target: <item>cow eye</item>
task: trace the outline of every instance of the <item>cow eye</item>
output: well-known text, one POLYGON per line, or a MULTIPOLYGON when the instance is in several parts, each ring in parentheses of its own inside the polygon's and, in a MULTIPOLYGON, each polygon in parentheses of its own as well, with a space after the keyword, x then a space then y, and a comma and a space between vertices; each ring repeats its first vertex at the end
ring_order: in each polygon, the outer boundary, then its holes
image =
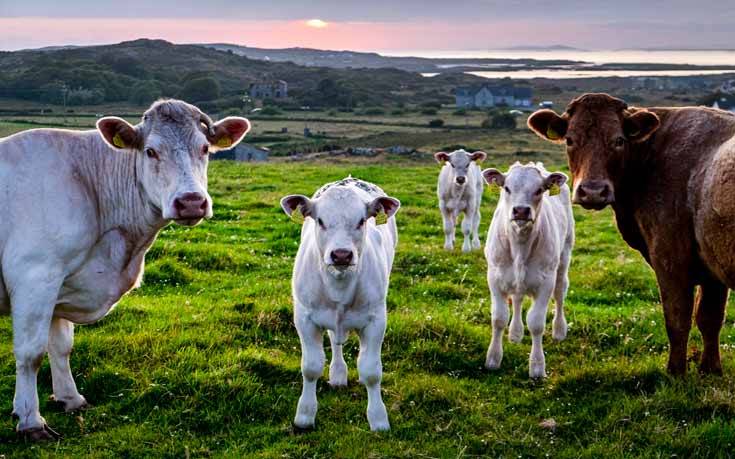
POLYGON ((566 139, 566 145, 568 146, 572 146, 574 143, 572 139, 568 137, 566 139))
POLYGON ((362 218, 358 223, 357 225, 357 229, 358 229, 362 228, 366 220, 364 219, 366 218, 362 218))
POLYGON ((202 147, 201 152, 202 150, 202 155, 207 155, 209 152, 209 145, 206 145, 206 144, 202 147))
POLYGON ((620 148, 624 146, 625 144, 625 138, 621 136, 622 137, 618 137, 615 141, 615 146, 618 148, 620 148))
POLYGON ((455 168, 455 165, 450 162, 449 163, 452 168, 455 168))
POLYGON ((511 193, 510 189, 506 186, 504 188, 505 192, 509 194, 511 193))
POLYGON ((156 159, 156 160, 160 159, 158 154, 154 149, 150 148, 146 148, 145 152, 148 157, 152 159, 156 159))
POLYGON ((318 225, 323 228, 325 227, 325 226, 321 218, 318 218, 317 221, 318 225))

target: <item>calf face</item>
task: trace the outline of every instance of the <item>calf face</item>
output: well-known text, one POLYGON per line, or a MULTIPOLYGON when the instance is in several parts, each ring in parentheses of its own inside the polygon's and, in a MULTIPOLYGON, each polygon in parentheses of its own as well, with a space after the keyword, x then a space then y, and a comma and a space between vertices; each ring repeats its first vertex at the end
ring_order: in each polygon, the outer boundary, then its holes
POLYGON ((451 165, 451 173, 452 183, 461 187, 467 183, 467 176, 470 165, 474 161, 482 162, 486 157, 486 153, 481 151, 477 151, 473 153, 469 153, 464 150, 457 150, 451 153, 441 152, 435 153, 434 157, 440 164, 447 163, 451 165))
POLYGON ((520 231, 532 228, 537 217, 541 203, 546 191, 557 190, 567 182, 567 176, 560 172, 549 173, 539 165, 533 164, 523 165, 516 163, 509 169, 508 173, 504 174, 496 169, 485 169, 482 173, 485 180, 489 185, 496 185, 502 188, 500 200, 509 211, 508 216, 514 229, 520 231))
POLYGON ((574 182, 574 202, 590 209, 600 209, 615 202, 615 194, 616 178, 620 177, 623 166, 633 144, 645 141, 658 129, 660 122, 655 114, 643 109, 628 108, 627 104, 623 101, 605 94, 586 94, 573 100, 561 116, 550 110, 539 110, 529 117, 528 126, 538 135, 547 140, 558 143, 565 142, 570 166, 574 182))
POLYGON ((366 238, 366 222, 380 213, 385 213, 387 217, 393 216, 400 206, 400 201, 390 197, 379 197, 366 205, 353 189, 336 186, 327 190, 317 198, 312 200, 302 195, 288 195, 281 200, 281 206, 289 216, 298 211, 305 217, 309 217, 316 222, 313 226, 314 236, 320 254, 320 258, 328 273, 336 277, 344 277, 347 273, 356 271, 366 238))
POLYGON ((239 143, 251 127, 247 119, 235 117, 229 117, 215 123, 197 108, 182 101, 167 100, 157 102, 145 113, 141 122, 135 126, 120 118, 108 117, 98 120, 97 127, 102 136, 111 147, 130 151, 122 154, 137 154, 135 172, 144 196, 157 208, 161 210, 162 218, 186 225, 194 225, 212 216, 212 201, 207 191, 208 154, 233 147, 239 143))

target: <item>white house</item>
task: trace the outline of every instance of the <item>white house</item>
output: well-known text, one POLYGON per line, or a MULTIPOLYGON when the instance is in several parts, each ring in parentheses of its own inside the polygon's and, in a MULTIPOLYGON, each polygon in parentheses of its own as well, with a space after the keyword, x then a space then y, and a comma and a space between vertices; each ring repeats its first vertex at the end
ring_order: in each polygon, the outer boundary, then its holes
POLYGON ((533 90, 528 87, 502 86, 495 86, 484 85, 472 87, 459 87, 455 89, 456 107, 461 108, 490 107, 503 106, 523 108, 531 108, 532 104, 533 90))
POLYGON ((277 80, 273 81, 259 82, 250 85, 249 89, 250 97, 254 99, 283 99, 288 97, 288 84, 282 80, 277 80))

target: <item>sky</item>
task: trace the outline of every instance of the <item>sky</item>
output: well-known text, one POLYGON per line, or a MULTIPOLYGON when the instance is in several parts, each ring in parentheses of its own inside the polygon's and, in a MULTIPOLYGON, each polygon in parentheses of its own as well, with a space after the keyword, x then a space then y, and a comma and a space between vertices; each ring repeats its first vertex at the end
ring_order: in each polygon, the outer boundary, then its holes
POLYGON ((548 46, 560 44, 587 49, 658 48, 735 48, 735 0, 529 0, 468 0, 464 1, 430 0, 195 0, 0 0, 0 50, 11 50, 59 45, 81 45, 113 43, 140 38, 159 38, 178 43, 205 43, 222 42, 267 48, 302 47, 367 51, 467 51, 523 46, 548 46))

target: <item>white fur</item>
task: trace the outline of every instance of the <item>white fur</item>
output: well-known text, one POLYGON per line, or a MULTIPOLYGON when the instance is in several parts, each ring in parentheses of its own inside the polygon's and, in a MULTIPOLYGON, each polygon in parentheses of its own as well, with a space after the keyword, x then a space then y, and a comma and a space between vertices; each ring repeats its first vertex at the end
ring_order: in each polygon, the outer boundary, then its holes
POLYGON ((95 131, 80 132, 46 129, 26 131, 0 140, 0 309, 0 313, 11 314, 13 323, 13 343, 16 360, 16 387, 13 405, 15 414, 19 417, 18 431, 30 433, 35 440, 50 436, 40 414, 36 379, 44 354, 48 352, 53 383, 53 397, 64 404, 67 410, 76 410, 87 403, 78 391, 68 363, 73 343, 74 323, 91 323, 105 316, 126 292, 137 285, 142 275, 145 254, 169 219, 162 212, 177 194, 194 191, 205 195, 211 216, 211 202, 206 190, 207 158, 201 155, 202 144, 208 141, 201 132, 197 108, 176 100, 156 103, 136 129, 141 136, 140 149, 114 149, 95 131), (190 124, 174 123, 158 117, 165 108, 190 113, 190 124), (152 142, 163 157, 159 165, 145 155, 141 148, 152 142))
MULTIPOLYGON (((485 253, 488 264, 487 276, 492 302, 492 338, 487 354, 486 367, 493 370, 500 367, 503 355, 502 337, 509 318, 508 301, 512 300, 513 310, 509 337, 511 341, 519 342, 523 335, 521 307, 524 296, 532 296, 533 304, 527 315, 528 328, 532 338, 532 346, 529 362, 529 375, 533 378, 545 377, 545 360, 542 344, 547 308, 550 298, 554 297, 556 305, 552 337, 559 341, 566 337, 567 327, 563 310, 563 303, 568 287, 568 271, 574 239, 574 223, 568 186, 564 183, 558 196, 549 196, 544 180, 550 175, 540 163, 524 165, 516 163, 504 177, 503 189, 488 234, 485 253), (513 206, 527 206, 531 208, 531 223, 515 222, 511 220, 513 206)), ((491 176, 489 169, 482 172, 486 179, 491 176)))
MULTIPOLYGON (((479 249, 481 245, 479 237, 480 208, 484 184, 479 166, 471 159, 472 154, 461 149, 447 155, 448 159, 442 168, 438 178, 437 193, 439 201, 439 207, 442 215, 445 238, 444 249, 453 250, 455 239, 455 229, 459 215, 464 213, 462 224, 462 232, 464 237, 462 252, 468 252, 474 249, 479 249), (456 180, 458 176, 466 177, 466 181, 460 185, 456 180)), ((482 152, 482 160, 486 156, 482 152)))
MULTIPOLYGON (((381 396, 380 385, 382 378, 381 350, 386 324, 386 298, 397 238, 397 228, 393 214, 397 209, 397 205, 390 213, 386 224, 377 225, 368 213, 369 203, 385 194, 378 188, 368 191, 356 185, 359 181, 349 179, 326 186, 310 200, 301 197, 308 207, 309 216, 303 223, 300 246, 296 257, 292 282, 295 324, 301 341, 303 386, 294 422, 297 427, 308 428, 313 426, 317 409, 316 382, 321 375, 325 361, 323 346, 323 331, 328 330, 332 349, 332 360, 329 370, 329 383, 333 386, 347 385, 347 368, 342 353, 342 346, 350 329, 358 332, 360 344, 358 367, 360 382, 366 386, 368 395, 367 417, 372 431, 390 430, 387 412, 381 396), (330 260, 330 252, 337 249, 353 250, 354 265, 349 268, 335 267, 330 260), (366 219, 364 225, 358 229, 360 219, 366 219)), ((281 201, 287 213, 300 211, 286 205, 288 197, 281 201)))

